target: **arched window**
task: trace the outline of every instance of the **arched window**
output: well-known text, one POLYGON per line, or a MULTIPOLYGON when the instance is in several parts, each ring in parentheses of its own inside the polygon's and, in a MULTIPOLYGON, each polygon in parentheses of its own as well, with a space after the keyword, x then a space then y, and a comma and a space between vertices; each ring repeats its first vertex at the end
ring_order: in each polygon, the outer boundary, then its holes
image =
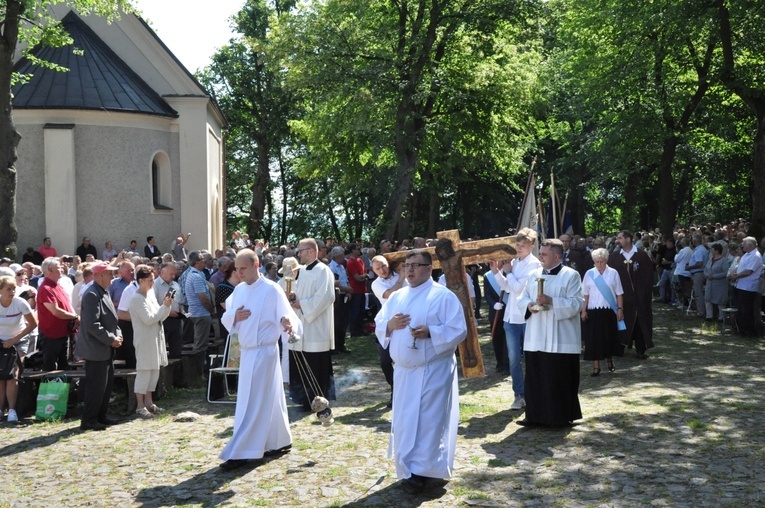
POLYGON ((154 155, 151 166, 152 197, 153 207, 156 210, 172 210, 171 177, 170 164, 169 157, 163 152, 159 152, 154 155))

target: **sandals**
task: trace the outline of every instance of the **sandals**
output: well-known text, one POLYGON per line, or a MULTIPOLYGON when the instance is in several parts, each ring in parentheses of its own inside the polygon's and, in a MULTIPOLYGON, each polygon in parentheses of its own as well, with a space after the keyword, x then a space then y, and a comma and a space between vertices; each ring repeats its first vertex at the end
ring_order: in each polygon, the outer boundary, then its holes
POLYGON ((164 409, 159 407, 154 404, 150 405, 152 406, 147 406, 148 411, 155 415, 165 412, 165 410, 164 409))
POLYGON ((136 415, 141 418, 144 419, 150 419, 154 418, 154 414, 153 414, 145 407, 143 407, 136 410, 136 415))
POLYGON ((601 371, 601 369, 599 368, 594 368, 590 375, 590 377, 596 377, 600 375, 601 371))

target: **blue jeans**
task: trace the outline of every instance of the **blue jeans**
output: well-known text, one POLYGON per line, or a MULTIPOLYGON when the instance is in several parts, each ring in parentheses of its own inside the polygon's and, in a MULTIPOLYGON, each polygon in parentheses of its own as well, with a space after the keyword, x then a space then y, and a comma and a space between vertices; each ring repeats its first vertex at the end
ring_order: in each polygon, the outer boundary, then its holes
POLYGON ((522 366, 523 345, 526 323, 516 324, 503 322, 506 338, 509 362, 510 372, 514 394, 517 398, 525 396, 523 365, 522 366))
POLYGON ((671 281, 672 275, 672 269, 664 269, 658 284, 659 286, 660 299, 664 302, 674 301, 674 292, 672 289, 672 285, 671 281), (670 295, 667 295, 667 288, 671 291, 670 295))

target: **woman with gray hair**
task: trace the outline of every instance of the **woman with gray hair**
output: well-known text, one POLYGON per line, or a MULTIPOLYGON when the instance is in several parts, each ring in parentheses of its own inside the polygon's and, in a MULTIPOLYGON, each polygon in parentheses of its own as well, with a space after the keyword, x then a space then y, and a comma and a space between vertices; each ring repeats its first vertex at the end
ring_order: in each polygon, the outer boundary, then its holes
POLYGON ((593 361, 594 365, 591 376, 597 376, 601 373, 600 360, 607 359, 609 372, 615 372, 613 356, 623 356, 623 347, 618 338, 618 322, 623 322, 623 290, 618 272, 606 264, 609 256, 607 249, 599 248, 590 253, 596 266, 586 272, 582 282, 584 297, 584 306, 581 312, 581 318, 583 322, 583 336, 585 344, 584 360, 593 361))

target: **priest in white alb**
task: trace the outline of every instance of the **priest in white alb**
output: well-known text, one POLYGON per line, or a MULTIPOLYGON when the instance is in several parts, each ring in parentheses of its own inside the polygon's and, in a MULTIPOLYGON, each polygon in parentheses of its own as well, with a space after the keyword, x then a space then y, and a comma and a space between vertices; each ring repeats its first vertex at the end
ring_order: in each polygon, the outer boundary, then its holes
POLYGON ((238 337, 241 353, 233 436, 220 455, 223 469, 233 469, 245 465, 247 461, 288 452, 291 447, 292 438, 290 433, 278 342, 281 336, 284 344, 290 332, 301 334, 301 325, 284 292, 276 283, 260 276, 258 258, 254 251, 246 248, 237 254, 235 265, 241 281, 226 301, 226 312, 221 319, 225 327, 238 337))
POLYGON ((395 461, 397 476, 404 479, 403 486, 410 492, 420 492, 430 478, 444 479, 452 475, 459 415, 456 348, 466 337, 467 329, 463 311, 458 298, 448 289, 435 283, 431 278, 432 258, 426 250, 414 250, 407 254, 404 266, 408 285, 392 294, 376 317, 376 334, 381 345, 388 348, 395 365, 394 373, 392 427, 389 454, 395 461))
POLYGON ((525 382, 525 398, 526 406, 525 419, 517 422, 521 425, 535 426, 563 427, 582 417, 578 396, 581 346, 581 327, 579 318, 583 305, 583 295, 580 275, 576 270, 562 265, 563 247, 561 240, 549 239, 541 243, 539 255, 542 266, 530 274, 526 285, 517 302, 519 310, 524 313, 527 320, 524 342, 524 356, 526 365, 525 382), (539 291, 539 279, 543 280, 543 292, 539 291))

